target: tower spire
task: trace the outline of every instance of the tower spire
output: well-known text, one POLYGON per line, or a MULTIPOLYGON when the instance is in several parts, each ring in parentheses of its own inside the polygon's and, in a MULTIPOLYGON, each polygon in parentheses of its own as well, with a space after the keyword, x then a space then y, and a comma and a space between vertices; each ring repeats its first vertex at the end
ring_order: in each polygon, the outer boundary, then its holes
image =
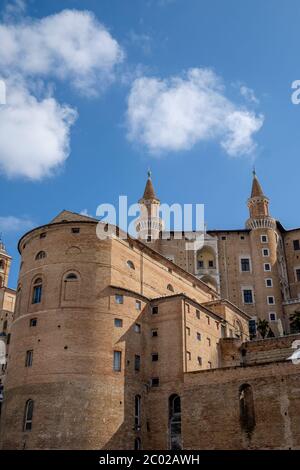
POLYGON ((150 168, 147 172, 147 180, 143 196, 139 201, 140 209, 140 216, 136 224, 136 230, 139 238, 148 241, 153 241, 158 238, 163 226, 162 222, 159 216, 160 202, 156 195, 152 181, 150 168))
POLYGON ((264 195, 263 191, 256 174, 255 168, 254 166, 252 173, 253 173, 253 177, 251 194, 251 198, 256 197, 264 197, 264 195))

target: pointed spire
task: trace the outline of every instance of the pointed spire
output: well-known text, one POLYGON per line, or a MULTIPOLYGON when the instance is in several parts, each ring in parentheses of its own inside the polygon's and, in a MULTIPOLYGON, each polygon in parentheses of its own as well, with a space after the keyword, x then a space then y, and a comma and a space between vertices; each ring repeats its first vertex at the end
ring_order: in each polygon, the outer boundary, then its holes
POLYGON ((146 184, 143 196, 143 199, 148 200, 154 199, 158 200, 157 199, 154 189, 151 177, 151 172, 149 169, 147 173, 148 174, 148 178, 146 184))
POLYGON ((256 174, 255 167, 253 169, 253 180, 252 185, 251 198, 256 197, 263 197, 264 195, 262 188, 259 182, 256 174))

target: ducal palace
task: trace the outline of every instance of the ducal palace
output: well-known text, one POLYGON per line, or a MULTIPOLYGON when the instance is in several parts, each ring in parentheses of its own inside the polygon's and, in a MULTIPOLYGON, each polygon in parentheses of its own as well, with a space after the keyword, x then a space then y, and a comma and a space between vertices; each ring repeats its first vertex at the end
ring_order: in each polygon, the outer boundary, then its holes
POLYGON ((29 231, 18 241, 21 260, 17 291, 7 287, 11 260, 2 241, 0 247, 0 378, 1 384, 0 449, 300 449, 300 361, 297 357, 300 339, 300 228, 288 230, 269 213, 269 202, 254 172, 251 192, 248 201, 249 217, 241 230, 205 231, 202 248, 185 249, 191 234, 183 232, 181 238, 171 231, 164 237, 163 222, 160 218, 160 204, 149 173, 143 196, 140 200, 140 216, 136 225, 137 237, 121 237, 119 233, 102 241, 96 236, 97 219, 64 210, 47 224, 29 231))

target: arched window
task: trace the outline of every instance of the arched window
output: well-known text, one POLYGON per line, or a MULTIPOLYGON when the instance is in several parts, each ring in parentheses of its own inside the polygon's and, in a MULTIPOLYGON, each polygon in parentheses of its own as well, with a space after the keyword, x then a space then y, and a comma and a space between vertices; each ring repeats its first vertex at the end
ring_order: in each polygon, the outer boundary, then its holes
POLYGON ((128 260, 127 263, 127 265, 130 269, 135 270, 135 266, 133 262, 130 260, 128 260))
POLYGON ((70 272, 66 274, 65 274, 64 278, 63 287, 63 300, 69 301, 74 300, 72 301, 76 300, 79 294, 80 279, 78 274, 74 272, 70 272))
POLYGON ((172 292, 174 292, 174 289, 172 285, 170 284, 168 284, 167 287, 168 290, 172 292))
POLYGON ((42 287, 43 283, 41 278, 37 278, 34 282, 33 287, 32 304, 37 304, 41 302, 42 298, 42 287))
POLYGON ((34 402, 32 399, 28 399, 25 405, 24 419, 23 430, 24 431, 31 431, 32 427, 33 413, 34 406, 34 402))
POLYGON ((2 258, 0 261, 0 270, 4 270, 5 264, 4 260, 2 258))
POLYGON ((41 251, 39 252, 38 252, 35 258, 35 260, 40 260, 46 258, 46 256, 47 256, 45 251, 41 251))
POLYGON ((135 395, 135 429, 140 429, 141 425, 141 396, 139 395, 135 395))
POLYGON ((134 450, 140 450, 141 448, 141 439, 138 437, 137 437, 134 442, 134 450))
POLYGON ((247 434, 251 434, 255 427, 255 414, 253 394, 252 387, 248 384, 242 384, 239 390, 240 417, 240 421, 241 427, 247 434))
POLYGON ((169 397, 169 430, 170 450, 179 450, 182 448, 181 437, 181 398, 176 394, 174 394, 169 397))

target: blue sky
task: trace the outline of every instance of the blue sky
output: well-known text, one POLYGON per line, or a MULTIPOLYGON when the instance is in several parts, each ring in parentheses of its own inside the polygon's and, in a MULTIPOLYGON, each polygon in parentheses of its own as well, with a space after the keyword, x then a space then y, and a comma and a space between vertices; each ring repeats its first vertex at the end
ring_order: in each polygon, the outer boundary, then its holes
POLYGON ((12 2, 0 1, 2 16, 2 43, 0 47, 0 76, 8 83, 7 105, 0 105, 0 180, 2 200, 0 212, 1 231, 8 250, 14 259, 10 284, 16 286, 19 260, 16 247, 19 236, 33 226, 45 224, 63 209, 94 214, 98 205, 104 202, 116 203, 120 194, 128 195, 129 203, 135 203, 143 192, 147 169, 151 167, 154 185, 161 201, 169 203, 204 203, 207 228, 243 228, 247 215, 246 201, 250 191, 253 163, 265 192, 271 199, 271 213, 288 228, 299 226, 298 198, 300 131, 300 107, 291 103, 291 83, 300 77, 298 46, 300 39, 300 1, 258 0, 91 0, 18 1, 12 2), (44 35, 54 30, 61 34, 60 16, 65 9, 78 11, 76 18, 66 17, 71 23, 70 31, 81 22, 83 10, 90 12, 85 16, 92 43, 87 42, 82 53, 93 51, 93 36, 103 31, 108 42, 109 67, 104 61, 103 49, 91 52, 87 59, 91 61, 87 74, 74 68, 72 52, 62 49, 65 55, 60 58, 60 48, 46 43, 47 55, 43 56, 44 35), (6 127, 8 107, 16 114, 21 99, 23 112, 29 107, 29 122, 21 123, 14 118, 6 127), (45 120, 49 123, 61 124, 64 132, 59 141, 40 122, 45 120), (19 60, 37 46, 38 65, 19 60), (4 41, 15 40, 19 50, 15 57, 4 55, 8 48, 4 41), (27 52, 22 50, 20 37, 25 38, 27 52), (48 149, 53 147, 55 158, 54 163, 48 149), (29 139, 26 132, 41 137, 29 139), (140 110, 146 111, 140 121, 140 110))

